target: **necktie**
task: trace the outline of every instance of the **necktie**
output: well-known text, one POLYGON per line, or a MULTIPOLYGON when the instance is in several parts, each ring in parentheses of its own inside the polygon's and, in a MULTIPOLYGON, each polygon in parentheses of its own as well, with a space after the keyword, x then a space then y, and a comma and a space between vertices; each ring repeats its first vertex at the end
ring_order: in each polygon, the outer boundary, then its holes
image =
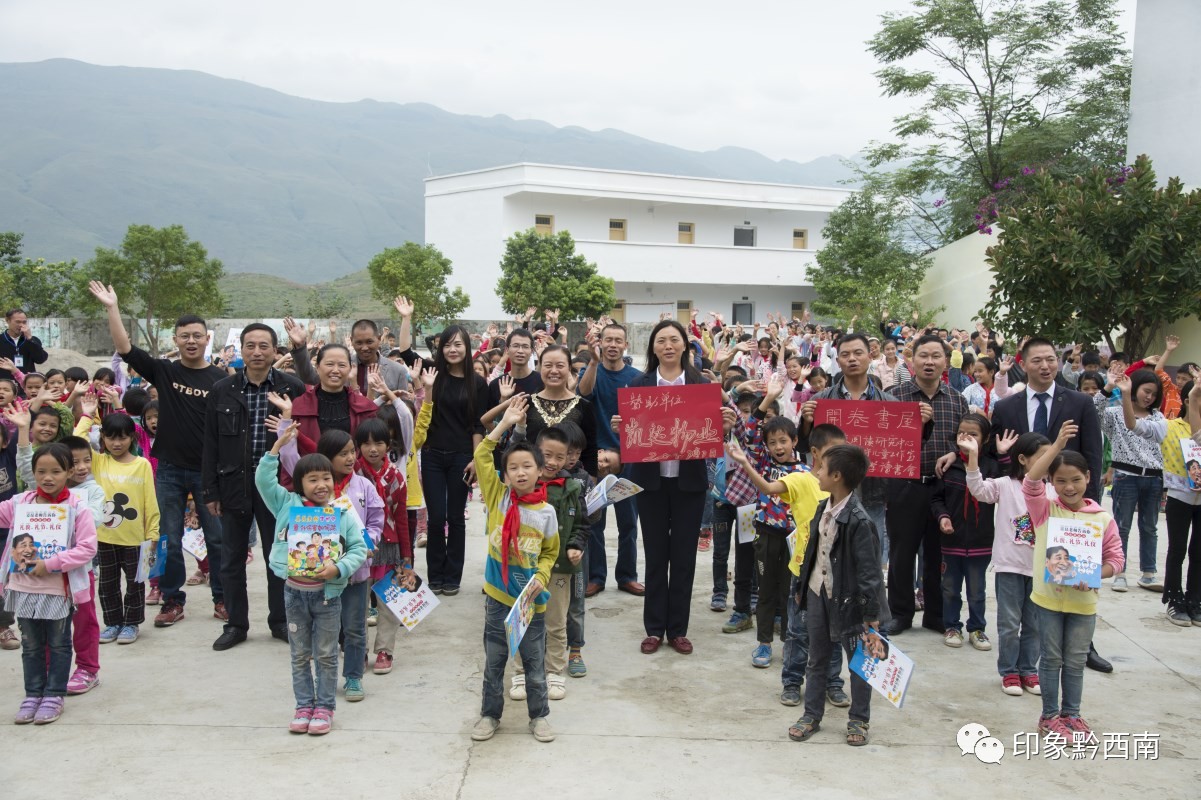
POLYGON ((1049 431, 1047 407, 1046 403, 1050 397, 1048 393, 1040 392, 1033 395, 1038 402, 1038 407, 1035 412, 1034 419, 1033 432, 1041 434, 1045 436, 1049 436, 1049 431))

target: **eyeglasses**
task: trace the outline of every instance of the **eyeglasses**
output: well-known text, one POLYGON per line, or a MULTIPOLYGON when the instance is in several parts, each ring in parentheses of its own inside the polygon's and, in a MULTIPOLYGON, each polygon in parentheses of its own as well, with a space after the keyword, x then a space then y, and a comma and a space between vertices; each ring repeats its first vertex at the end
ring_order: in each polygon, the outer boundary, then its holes
POLYGON ((208 335, 207 333, 181 334, 178 333, 174 336, 182 342, 193 341, 200 342, 206 340, 208 335))

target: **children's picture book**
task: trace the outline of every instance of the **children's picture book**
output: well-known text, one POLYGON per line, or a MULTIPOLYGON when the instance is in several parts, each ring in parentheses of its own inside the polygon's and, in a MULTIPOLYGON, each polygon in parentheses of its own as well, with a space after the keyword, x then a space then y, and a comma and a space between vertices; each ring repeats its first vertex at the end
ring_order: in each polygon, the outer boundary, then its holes
POLYGON ((378 599, 386 605, 406 630, 412 630, 440 603, 437 597, 414 570, 398 567, 387 572, 372 588, 378 599))
POLYGON ((885 649, 885 657, 881 660, 865 652, 863 640, 859 640, 849 662, 849 668, 867 682, 872 688, 883 696, 893 705, 898 708, 902 707, 914 669, 914 662, 891 642, 882 638, 885 649))
POLYGON ((185 527, 182 537, 182 545, 183 549, 199 561, 204 560, 207 556, 207 547, 203 530, 185 527))
POLYGON ((351 520, 357 529, 361 531, 365 543, 369 552, 375 551, 375 544, 372 540, 364 523, 355 509, 352 500, 346 495, 342 495, 334 499, 332 505, 341 510, 343 514, 348 515, 351 520))
POLYGON ((756 536, 755 525, 755 516, 757 509, 757 503, 750 504, 738 507, 736 519, 737 535, 737 542, 741 544, 752 542, 756 536))
POLYGON ((536 595, 533 590, 535 584, 531 581, 524 588, 516 600, 512 608, 506 617, 505 626, 511 658, 517 656, 519 645, 529 627, 534 615, 536 595))
POLYGON ((1075 586, 1084 582, 1091 588, 1100 589, 1102 561, 1102 547, 1104 527, 1101 523, 1083 519, 1050 517, 1047 524, 1047 546, 1044 565, 1044 579, 1046 583, 1062 586, 1075 586))
POLYGON ((1189 438, 1180 438, 1180 442, 1185 468, 1185 476, 1190 490, 1201 492, 1201 445, 1189 438))
POLYGON ((314 578, 325 566, 336 563, 344 552, 339 531, 341 509, 334 506, 318 507, 296 506, 289 509, 287 538, 288 548, 288 577, 314 578))
POLYGON ((634 496, 644 490, 630 480, 612 475, 608 475, 600 481, 586 497, 586 512, 590 516, 600 509, 634 496))
POLYGON ((70 505, 62 504, 44 504, 26 503, 14 505, 13 522, 10 531, 10 561, 7 571, 15 573, 31 573, 37 561, 43 561, 69 548, 73 522, 70 505))
POLYGON ((161 577, 165 570, 167 558, 167 536, 163 534, 156 540, 143 541, 140 547, 138 568, 135 577, 135 583, 145 583, 152 579, 161 577))

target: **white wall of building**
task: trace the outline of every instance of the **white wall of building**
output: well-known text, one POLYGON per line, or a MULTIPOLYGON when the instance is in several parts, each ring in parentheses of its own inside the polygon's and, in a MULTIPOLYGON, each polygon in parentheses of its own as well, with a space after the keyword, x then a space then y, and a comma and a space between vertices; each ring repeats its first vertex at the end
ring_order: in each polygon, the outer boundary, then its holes
POLYGON ((993 280, 991 268, 985 263, 985 252, 988 247, 997 244, 1000 227, 993 225, 993 234, 972 233, 930 253, 931 264, 917 298, 919 305, 925 309, 945 307, 937 318, 941 327, 953 326, 970 329, 979 312, 988 301, 993 280))
POLYGON ((617 298, 625 303, 625 322, 656 322, 661 312, 671 312, 675 319, 678 301, 691 301, 698 312, 698 321, 710 321, 709 311, 721 313, 727 322, 733 321, 734 304, 751 303, 752 320, 766 323, 768 313, 791 317, 792 303, 811 303, 815 296, 812 287, 777 287, 765 284, 727 285, 715 285, 688 283, 614 282, 617 298))

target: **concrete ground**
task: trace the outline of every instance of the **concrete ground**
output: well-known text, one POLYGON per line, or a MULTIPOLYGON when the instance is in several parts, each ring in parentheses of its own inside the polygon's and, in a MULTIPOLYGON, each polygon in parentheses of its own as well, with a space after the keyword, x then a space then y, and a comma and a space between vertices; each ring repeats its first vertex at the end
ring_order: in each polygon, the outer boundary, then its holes
MULTIPOLYGON (((785 731, 801 710, 779 705, 779 645, 772 670, 752 669, 753 633, 722 635, 724 616, 708 611, 711 554, 699 553, 690 635, 696 652, 687 658, 665 648, 653 656, 640 655, 641 600, 610 588, 589 602, 585 653, 589 676, 568 681, 568 697, 551 705, 556 742, 540 745, 527 732, 524 703, 509 703, 499 733, 491 742, 473 743, 468 734, 478 715, 481 683, 482 597, 471 580, 401 642, 393 674, 365 677, 366 701, 352 705, 339 698, 333 733, 323 738, 290 735, 286 729, 293 708, 287 646, 266 636, 262 555, 256 549, 253 567, 251 640, 224 654, 210 650, 221 624, 212 618, 207 587, 191 587, 187 618, 170 630, 145 626, 137 644, 102 646, 102 686, 83 697, 69 698, 64 718, 49 727, 0 727, 0 763, 7 765, 3 796, 15 798, 237 797, 297 795, 320 797, 492 798, 506 796, 596 798, 782 797, 806 790, 823 797, 910 796, 931 791, 985 797, 1031 796, 1032 790, 1071 794, 1141 792, 1157 798, 1195 797, 1201 762, 1193 748, 1201 731, 1201 628, 1180 629, 1165 621, 1159 595, 1133 587, 1125 596, 1103 588, 1096 646, 1116 667, 1112 676, 1087 671, 1083 712, 1098 734, 1158 734, 1158 759, 1075 761, 1014 757, 1013 734, 1033 730, 1040 710, 1039 698, 1001 694, 993 653, 948 649, 929 631, 909 631, 895 640, 917 663, 906 706, 900 711, 874 696, 871 745, 857 750, 843 744, 845 709, 828 708, 824 729, 806 744, 789 742, 785 731), (956 733, 966 723, 980 723, 1005 744, 1001 764, 985 764, 957 748, 956 733)), ((22 695, 19 652, 2 652, 0 670, 4 714, 14 713, 22 695)), ((468 576, 482 573, 483 513, 475 501, 468 526, 468 576)), ((1167 540, 1160 524, 1160 569, 1167 540)), ((616 556, 611 522, 609 564, 616 556)))

